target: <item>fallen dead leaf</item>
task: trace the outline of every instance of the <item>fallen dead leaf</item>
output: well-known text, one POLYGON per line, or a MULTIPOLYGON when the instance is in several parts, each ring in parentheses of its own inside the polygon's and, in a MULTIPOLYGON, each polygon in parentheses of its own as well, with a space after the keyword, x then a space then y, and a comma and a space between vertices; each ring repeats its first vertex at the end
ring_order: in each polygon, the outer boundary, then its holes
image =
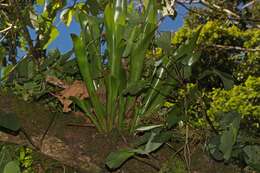
POLYGON ((61 88, 63 88, 63 90, 57 93, 50 93, 54 96, 60 101, 63 106, 63 112, 70 112, 71 110, 70 106, 72 103, 72 101, 70 99, 70 97, 76 97, 82 100, 89 97, 89 95, 86 88, 84 83, 83 82, 83 81, 76 80, 70 85, 71 84, 67 84, 63 81, 55 77, 49 76, 47 76, 46 79, 47 82, 52 84, 61 88))

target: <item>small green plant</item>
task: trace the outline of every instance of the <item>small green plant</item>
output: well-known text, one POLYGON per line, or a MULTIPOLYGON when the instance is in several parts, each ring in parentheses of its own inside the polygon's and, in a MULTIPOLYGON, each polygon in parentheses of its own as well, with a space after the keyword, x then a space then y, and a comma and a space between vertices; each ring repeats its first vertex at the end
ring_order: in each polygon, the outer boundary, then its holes
POLYGON ((219 124, 218 133, 212 136, 208 143, 207 148, 210 154, 213 158, 217 160, 222 161, 229 163, 236 163, 243 167, 248 166, 257 171, 260 171, 260 158, 259 160, 260 147, 259 142, 252 137, 249 133, 245 133, 245 129, 241 128, 241 115, 235 111, 225 112, 218 112, 220 119, 219 124))
POLYGON ((219 89, 215 89, 211 92, 210 97, 212 100, 210 108, 208 111, 208 115, 214 120, 215 114, 216 116, 219 111, 225 112, 229 112, 233 110, 236 110, 241 116, 243 120, 249 120, 242 123, 247 123, 247 122, 251 123, 250 119, 252 119, 256 120, 253 125, 256 127, 259 127, 260 113, 260 108, 259 104, 260 96, 260 78, 258 77, 254 77, 250 76, 245 82, 240 85, 234 86, 232 89, 228 90, 219 89))
POLYGON ((129 129, 132 133, 139 124, 141 118, 150 116, 161 108, 165 102, 165 98, 169 93, 172 87, 176 85, 176 80, 169 75, 174 71, 173 63, 180 62, 184 68, 185 75, 189 75, 191 71, 191 65, 200 57, 193 52, 200 29, 193 33, 191 37, 181 46, 177 50, 173 51, 171 47, 170 33, 161 34, 161 37, 157 37, 155 33, 158 26, 157 12, 158 8, 158 4, 154 0, 146 2, 142 11, 135 10, 132 0, 129 5, 126 0, 115 0, 114 2, 108 3, 104 11, 104 17, 90 15, 87 11, 82 10, 77 13, 76 17, 80 24, 82 30, 80 36, 72 34, 72 38, 74 45, 74 49, 79 68, 86 85, 90 98, 83 101, 73 97, 74 102, 83 110, 100 132, 110 132, 113 128, 124 129, 129 129), (162 48, 163 52, 158 62, 154 64, 152 76, 144 77, 143 75, 145 58, 149 47, 155 41, 158 47, 162 48), (101 47, 105 47, 104 55, 101 54, 101 47), (107 63, 102 62, 107 61, 107 63))
POLYGON ((15 145, 5 144, 6 143, 1 143, 0 146, 0 172, 7 173, 21 173, 21 171, 19 165, 19 161, 17 159, 16 152, 15 152, 17 148, 15 145))
POLYGON ((33 169, 32 165, 33 167, 33 162, 32 151, 33 153, 32 149, 25 147, 20 147, 19 152, 19 157, 18 162, 19 160, 21 171, 22 169, 21 173, 34 173, 33 169))

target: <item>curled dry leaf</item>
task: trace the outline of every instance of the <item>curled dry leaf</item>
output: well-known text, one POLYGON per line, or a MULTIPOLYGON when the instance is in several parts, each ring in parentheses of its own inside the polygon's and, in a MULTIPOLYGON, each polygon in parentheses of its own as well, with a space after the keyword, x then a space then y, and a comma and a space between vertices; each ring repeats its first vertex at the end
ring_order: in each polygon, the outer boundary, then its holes
POLYGON ((83 81, 76 80, 71 84, 67 84, 63 81, 55 77, 47 76, 46 79, 47 82, 52 84, 61 88, 63 88, 63 90, 59 92, 54 94, 52 92, 52 95, 56 97, 61 103, 63 106, 63 112, 67 112, 71 111, 70 105, 72 104, 72 100, 71 102, 70 97, 77 97, 82 100, 89 97, 89 95, 86 88, 84 83, 83 82, 83 81))
POLYGON ((63 81, 53 76, 46 76, 46 82, 58 87, 63 88, 67 88, 68 86, 65 81, 63 81))

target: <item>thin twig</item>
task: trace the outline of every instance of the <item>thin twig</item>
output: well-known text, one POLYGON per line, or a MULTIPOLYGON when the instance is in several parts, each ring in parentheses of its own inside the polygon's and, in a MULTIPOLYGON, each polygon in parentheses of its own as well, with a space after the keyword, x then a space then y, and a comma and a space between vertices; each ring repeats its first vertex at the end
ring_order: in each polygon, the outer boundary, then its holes
POLYGON ((35 61, 36 64, 39 65, 39 61, 37 56, 38 56, 37 50, 35 50, 35 48, 29 32, 27 27, 26 26, 23 22, 24 20, 23 21, 23 16, 18 12, 22 10, 20 8, 17 4, 16 0, 12 0, 11 2, 13 3, 16 10, 14 10, 15 12, 15 14, 17 18, 20 22, 21 24, 21 28, 24 35, 25 40, 28 42, 29 49, 29 53, 31 54, 33 61, 35 61))
MULTIPOLYGON (((179 153, 183 150, 184 150, 185 145, 184 145, 181 147, 176 151, 175 152, 172 156, 173 157, 174 157, 178 154, 179 156, 179 153)), ((174 147, 168 143, 165 144, 167 145, 172 149, 174 150, 174 147)))
POLYGON ((214 44, 211 46, 224 49, 230 50, 234 49, 232 50, 246 51, 250 52, 249 51, 253 52, 260 51, 260 48, 247 48, 236 46, 230 46, 224 45, 214 44))
POLYGON ((0 7, 9 7, 9 5, 4 3, 0 3, 0 7))
POLYGON ((39 150, 39 148, 33 141, 30 135, 28 135, 28 134, 24 128, 21 128, 20 130, 24 135, 31 145, 37 150, 39 150))
POLYGON ((45 138, 45 137, 49 131, 49 130, 55 121, 55 120, 57 116, 56 114, 53 114, 52 119, 51 117, 50 123, 49 123, 47 128, 45 130, 40 140, 40 147, 41 147, 45 138))
POLYGON ((205 0, 201 0, 200 3, 205 6, 212 9, 216 9, 220 11, 224 12, 228 15, 232 16, 238 19, 240 19, 240 16, 234 12, 228 9, 224 8, 223 8, 220 6, 216 4, 212 3, 209 2, 205 0))
POLYGON ((0 33, 3 33, 9 31, 11 28, 12 30, 13 25, 11 23, 8 27, 2 30, 0 30, 0 33))

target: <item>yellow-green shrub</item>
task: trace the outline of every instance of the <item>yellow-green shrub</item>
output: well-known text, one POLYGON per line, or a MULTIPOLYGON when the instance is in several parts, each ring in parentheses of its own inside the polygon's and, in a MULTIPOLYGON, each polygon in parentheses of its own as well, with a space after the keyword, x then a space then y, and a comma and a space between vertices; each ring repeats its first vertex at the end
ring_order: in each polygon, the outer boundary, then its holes
POLYGON ((224 112, 228 112, 233 110, 238 112, 239 114, 240 112, 241 117, 245 119, 247 118, 251 119, 251 118, 260 120, 260 77, 254 77, 250 76, 245 82, 246 83, 236 86, 229 90, 218 89, 214 89, 211 93, 211 96, 210 96, 212 100, 210 109, 208 111, 208 115, 213 118, 220 111, 224 112))

